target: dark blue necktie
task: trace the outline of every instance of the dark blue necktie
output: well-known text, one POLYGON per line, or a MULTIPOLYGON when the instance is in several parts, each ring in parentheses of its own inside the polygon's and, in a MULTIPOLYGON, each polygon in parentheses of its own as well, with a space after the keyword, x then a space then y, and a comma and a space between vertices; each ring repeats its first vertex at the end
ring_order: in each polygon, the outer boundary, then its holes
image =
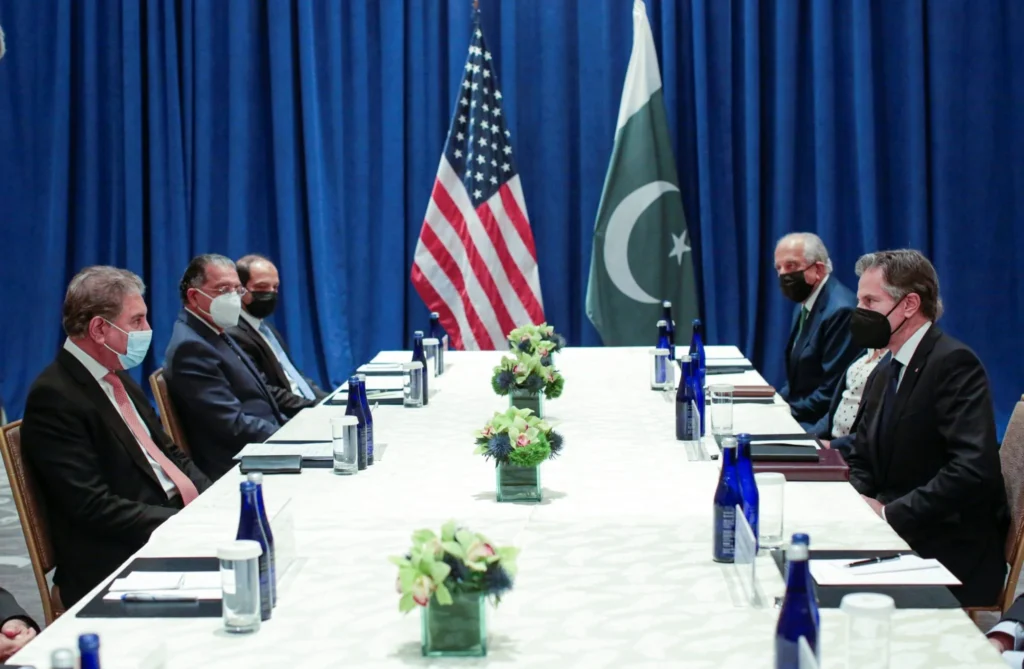
POLYGON ((887 368, 888 376, 886 382, 886 387, 881 408, 878 428, 880 432, 884 430, 890 417, 891 408, 895 401, 902 363, 893 357, 889 361, 887 368))

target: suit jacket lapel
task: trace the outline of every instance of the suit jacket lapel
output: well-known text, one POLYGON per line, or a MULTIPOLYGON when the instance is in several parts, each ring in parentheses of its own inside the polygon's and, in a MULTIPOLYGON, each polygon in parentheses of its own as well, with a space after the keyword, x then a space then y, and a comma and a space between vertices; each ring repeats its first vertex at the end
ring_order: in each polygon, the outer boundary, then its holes
POLYGON ((822 316, 827 306, 831 285, 828 281, 822 287, 808 315, 801 332, 794 344, 793 352, 791 358, 794 360, 798 359, 804 349, 814 337, 821 324, 822 316))
MULTIPOLYGON (((98 411, 104 423, 115 436, 128 455, 144 474, 150 478, 156 485, 161 486, 148 460, 142 451, 142 447, 123 418, 97 381, 75 357, 62 349, 59 355, 60 362, 82 389, 84 393, 98 411)), ((119 372, 118 376, 124 381, 127 375, 119 372)))
POLYGON ((894 447, 895 429, 917 384, 922 369, 926 366, 928 358, 936 342, 941 335, 941 331, 933 324, 920 342, 904 372, 893 401, 894 403, 887 413, 887 423, 881 427, 885 438, 882 440, 887 446, 883 465, 887 471, 894 447))
MULTIPOLYGON (((239 327, 242 332, 251 339, 253 343, 257 346, 267 360, 270 368, 276 372, 280 365, 273 351, 258 330, 253 327, 245 318, 239 318, 239 327)), ((279 378, 274 379, 276 385, 286 388, 288 388, 290 384, 287 379, 282 378, 278 374, 279 378)), ((281 373, 284 373, 282 368, 281 373)))

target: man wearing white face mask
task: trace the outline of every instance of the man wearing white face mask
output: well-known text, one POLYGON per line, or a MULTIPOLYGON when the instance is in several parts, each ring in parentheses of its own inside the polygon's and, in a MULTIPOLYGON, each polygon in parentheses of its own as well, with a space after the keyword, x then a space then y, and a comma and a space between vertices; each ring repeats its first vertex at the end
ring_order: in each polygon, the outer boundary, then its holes
POLYGON ((63 308, 63 325, 68 337, 55 362, 40 374, 29 390, 21 433, 24 454, 44 499, 56 555, 55 583, 64 606, 71 606, 148 541, 151 532, 208 487, 211 481, 170 441, 139 385, 124 371, 143 362, 152 335, 143 298, 144 285, 136 274, 113 267, 90 267, 79 272, 69 284, 63 308))
POLYGON ((287 420, 276 403, 264 377, 251 360, 224 331, 237 324, 241 308, 241 296, 246 290, 241 286, 233 261, 218 254, 199 255, 191 261, 179 285, 183 305, 166 351, 165 378, 196 464, 211 478, 217 479, 234 466, 233 456, 247 444, 264 441, 280 428, 287 420))

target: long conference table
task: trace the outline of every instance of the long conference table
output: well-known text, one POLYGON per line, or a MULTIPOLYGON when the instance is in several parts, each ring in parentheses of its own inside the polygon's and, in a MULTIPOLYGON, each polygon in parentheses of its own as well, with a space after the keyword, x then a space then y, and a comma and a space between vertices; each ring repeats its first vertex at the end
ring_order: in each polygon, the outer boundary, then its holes
MULTIPOLYGON (((711 560, 712 500, 720 468, 717 461, 689 461, 674 434, 674 406, 649 388, 648 351, 642 348, 575 348, 558 353, 557 365, 567 379, 563 397, 545 403, 545 414, 566 439, 563 455, 542 465, 543 502, 535 505, 496 503, 494 466, 473 453, 473 432, 509 401, 492 393, 489 380, 499 352, 450 352, 447 373, 430 381, 434 393, 427 408, 379 407, 374 411, 376 442, 388 444, 382 460, 355 476, 337 476, 329 469, 307 469, 298 475, 266 476, 264 486, 269 516, 278 517, 286 507, 294 527, 294 560, 280 579, 278 607, 255 635, 225 634, 220 618, 80 618, 75 615, 105 584, 72 608, 9 662, 47 667, 52 649, 75 646, 80 633, 100 634, 103 669, 159 666, 163 655, 169 668, 302 667, 517 666, 536 668, 666 667, 755 669, 772 667, 777 608, 742 606, 730 569, 711 560), (396 569, 386 558, 406 552, 414 529, 439 527, 452 518, 498 543, 521 548, 514 589, 488 615, 489 648, 487 658, 432 660, 420 656, 420 610, 402 616, 395 590, 396 569)), ((866 506, 849 483, 787 482, 785 488, 785 533, 808 532, 814 549, 907 549, 905 542, 866 506)), ((897 669, 960 667, 1003 669, 1005 664, 961 609, 898 609, 893 616, 890 668, 897 669)), ((234 539, 240 507, 237 468, 157 530, 136 557, 213 556, 218 545, 234 539)), ((772 405, 736 404, 735 432, 792 433, 801 431, 778 396, 772 405)), ((824 668, 845 667, 845 616, 837 609, 821 610, 821 655, 824 668)), ((329 435, 329 418, 344 413, 344 407, 323 405, 303 411, 271 440, 304 439, 312 433, 329 435)), ((784 583, 770 557, 762 554, 757 563, 758 586, 771 598, 784 592, 784 583)), ((755 371, 714 377, 715 382, 766 383, 755 371)), ((734 347, 709 347, 709 357, 739 354, 734 347)), ((388 351, 377 357, 391 360, 408 354, 388 351)))

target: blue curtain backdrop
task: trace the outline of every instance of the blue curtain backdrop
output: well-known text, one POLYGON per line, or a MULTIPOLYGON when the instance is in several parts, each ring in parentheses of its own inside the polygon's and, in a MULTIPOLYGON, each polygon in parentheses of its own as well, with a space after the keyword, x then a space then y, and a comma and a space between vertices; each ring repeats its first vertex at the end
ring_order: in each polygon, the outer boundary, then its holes
MULTIPOLYGON (((13 416, 20 414, 26 389, 60 345, 59 309, 67 279, 84 264, 107 263, 133 268, 147 280, 155 339, 144 373, 159 365, 178 306, 176 283, 189 257, 198 252, 267 253, 281 269, 284 297, 276 318, 301 368, 332 384, 378 349, 401 347, 427 317, 407 277, 466 54, 471 23, 470 0, 90 0, 0 0, 0 17, 10 50, 0 65, 0 243, 3 255, 2 396, 13 416)), ((1017 0, 653 0, 649 3, 711 342, 738 344, 777 382, 791 311, 777 290, 770 257, 775 239, 790 230, 820 233, 833 253, 837 279, 854 286, 853 261, 863 251, 894 246, 918 247, 936 262, 948 311, 941 325, 974 346, 990 370, 1003 423, 1024 386, 1017 334, 1024 324, 1024 281, 1014 261, 1024 235, 1015 224, 1024 201, 1024 4, 1017 0)), ((602 187, 631 40, 631 0, 481 0, 484 28, 493 51, 537 244, 546 313, 575 345, 600 343, 583 312, 593 223, 602 187)))

